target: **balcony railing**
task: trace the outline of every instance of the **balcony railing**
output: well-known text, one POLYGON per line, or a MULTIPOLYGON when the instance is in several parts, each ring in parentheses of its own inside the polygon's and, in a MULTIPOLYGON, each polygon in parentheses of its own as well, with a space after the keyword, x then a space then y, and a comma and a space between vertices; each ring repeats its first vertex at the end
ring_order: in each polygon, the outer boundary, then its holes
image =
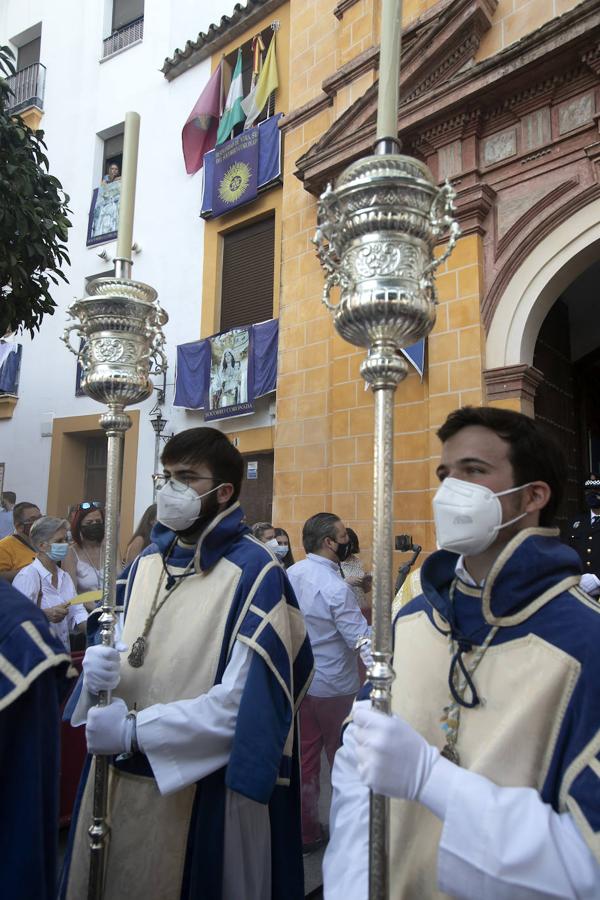
POLYGON ((144 18, 143 16, 115 31, 107 38, 103 41, 103 59, 121 50, 134 43, 143 39, 143 34, 144 18))
POLYGON ((41 63, 36 63, 17 72, 8 78, 8 84, 13 93, 8 111, 14 114, 33 106, 43 110, 46 69, 41 63))

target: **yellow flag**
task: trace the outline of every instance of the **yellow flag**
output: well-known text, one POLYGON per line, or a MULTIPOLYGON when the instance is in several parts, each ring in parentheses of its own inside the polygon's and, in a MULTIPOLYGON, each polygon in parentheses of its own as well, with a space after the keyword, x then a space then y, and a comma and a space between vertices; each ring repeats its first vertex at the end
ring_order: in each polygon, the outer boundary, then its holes
POLYGON ((242 107, 246 115, 245 129, 252 126, 262 111, 273 91, 277 89, 279 85, 275 44, 275 33, 274 33, 261 71, 255 87, 242 102, 242 107))

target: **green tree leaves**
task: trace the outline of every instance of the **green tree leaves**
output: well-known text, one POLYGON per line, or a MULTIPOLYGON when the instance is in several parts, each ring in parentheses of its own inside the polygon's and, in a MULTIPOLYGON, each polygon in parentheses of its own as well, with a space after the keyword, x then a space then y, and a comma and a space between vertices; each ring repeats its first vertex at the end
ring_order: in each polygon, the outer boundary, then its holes
POLYGON ((9 115, 6 111, 11 102, 12 93, 6 80, 15 70, 11 49, 3 45, 0 49, 0 335, 22 328, 29 330, 32 335, 38 329, 45 314, 53 314, 56 304, 50 294, 51 283, 58 284, 60 279, 68 281, 61 267, 70 264, 66 244, 70 222, 68 218, 68 198, 57 178, 49 174, 43 131, 30 129, 20 118, 9 115))

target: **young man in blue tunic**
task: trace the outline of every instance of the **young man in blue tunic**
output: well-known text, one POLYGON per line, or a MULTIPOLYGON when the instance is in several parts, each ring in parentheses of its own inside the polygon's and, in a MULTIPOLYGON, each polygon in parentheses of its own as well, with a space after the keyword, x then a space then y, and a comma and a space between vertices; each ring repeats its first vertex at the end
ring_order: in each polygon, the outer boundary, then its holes
MULTIPOLYGON (((299 900, 303 895, 296 712, 312 675, 312 655, 301 615, 284 571, 270 551, 248 532, 238 500, 244 469, 243 458, 224 434, 213 428, 192 428, 170 439, 163 450, 164 485, 157 495, 158 517, 151 544, 123 574, 125 617, 122 639, 127 651, 94 646, 85 653, 83 690, 71 722, 85 721, 89 752, 116 756, 110 770, 109 801, 111 831, 106 876, 105 900, 176 900, 201 897, 205 900, 299 900), (110 706, 93 706, 96 693, 105 688, 115 691, 110 706)), ((76 900, 86 895, 92 778, 84 786, 63 882, 63 896, 76 900)))
POLYGON ((4 580, 0 579, 0 810, 0 881, 2 897, 23 900, 52 900, 56 895, 59 805, 60 737, 60 705, 76 673, 62 643, 52 632, 49 620, 42 610, 4 580))
POLYGON ((417 900, 448 896, 478 900, 532 900, 536 898, 591 898, 600 896, 600 607, 578 587, 582 568, 576 553, 558 540, 558 530, 551 527, 568 476, 562 455, 532 419, 508 410, 466 407, 451 414, 438 433, 443 445, 437 472, 441 485, 433 501, 438 547, 421 568, 422 593, 400 610, 394 626, 392 717, 371 709, 369 701, 356 703, 334 765, 331 839, 323 866, 326 900, 364 900, 368 895, 368 789, 390 797, 390 899, 417 900))

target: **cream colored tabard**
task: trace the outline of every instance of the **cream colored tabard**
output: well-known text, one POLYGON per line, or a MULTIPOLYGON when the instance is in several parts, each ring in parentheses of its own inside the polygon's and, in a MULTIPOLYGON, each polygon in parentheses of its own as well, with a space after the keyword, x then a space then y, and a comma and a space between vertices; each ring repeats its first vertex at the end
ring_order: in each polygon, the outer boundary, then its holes
MULTIPOLYGON (((135 706, 138 711, 154 704, 196 697, 208 691, 214 684, 230 603, 240 576, 238 567, 223 559, 210 573, 188 576, 169 598, 155 619, 149 636, 143 667, 131 668, 123 654, 122 679, 114 695, 124 699, 130 709, 135 706)), ((189 822, 195 791, 192 786, 165 797, 161 796, 153 779, 126 775, 111 769, 109 792, 109 822, 111 829, 104 900, 177 900, 180 894, 189 822)), ((122 638, 129 647, 143 631, 162 570, 161 557, 153 555, 140 560, 122 638)), ((89 855, 87 830, 91 822, 91 798, 93 781, 91 777, 87 783, 78 822, 66 900, 82 900, 87 894, 89 855)))
MULTIPOLYGON (((580 664, 567 654, 533 635, 488 649, 474 676, 478 692, 486 703, 474 709, 462 708, 457 747, 463 767, 486 776, 499 786, 530 786, 539 790, 543 785, 563 717, 579 674, 580 664)), ((449 701, 448 679, 450 659, 447 638, 434 629, 423 611, 396 621, 394 664, 396 678, 393 684, 392 710, 409 722, 431 743, 442 749, 444 736, 438 720, 449 701)), ((391 900, 423 900, 448 896, 437 891, 437 853, 442 823, 420 804, 392 799, 390 832, 391 900)))

